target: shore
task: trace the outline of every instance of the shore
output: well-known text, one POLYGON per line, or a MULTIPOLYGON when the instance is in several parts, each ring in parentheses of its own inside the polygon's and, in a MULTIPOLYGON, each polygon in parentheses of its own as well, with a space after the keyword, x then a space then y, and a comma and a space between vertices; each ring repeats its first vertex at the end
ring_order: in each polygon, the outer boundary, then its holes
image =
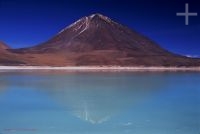
POLYGON ((57 70, 74 71, 200 71, 200 67, 146 67, 140 66, 134 67, 130 67, 112 66, 72 66, 60 67, 42 66, 0 66, 0 70, 19 70, 57 70))

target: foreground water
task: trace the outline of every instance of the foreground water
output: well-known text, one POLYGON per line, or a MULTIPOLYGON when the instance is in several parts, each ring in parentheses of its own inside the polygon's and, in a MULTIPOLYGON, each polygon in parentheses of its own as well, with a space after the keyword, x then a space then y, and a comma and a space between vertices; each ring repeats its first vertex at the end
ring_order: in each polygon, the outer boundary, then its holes
POLYGON ((0 72, 0 134, 200 134, 200 73, 190 72, 170 72, 152 73, 148 72, 128 73, 107 73, 103 72, 97 73, 77 73, 55 72, 39 72, 41 73, 31 72, 24 73, 16 72, 0 72))

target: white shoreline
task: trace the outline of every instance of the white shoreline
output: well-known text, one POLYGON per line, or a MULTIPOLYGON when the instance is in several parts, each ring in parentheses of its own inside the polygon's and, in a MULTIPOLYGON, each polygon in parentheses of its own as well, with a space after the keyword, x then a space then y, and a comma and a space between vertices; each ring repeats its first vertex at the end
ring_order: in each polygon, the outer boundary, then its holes
POLYGON ((70 66, 60 67, 42 66, 0 66, 0 70, 58 70, 75 71, 200 71, 200 67, 155 67, 148 67, 138 66, 130 67, 112 66, 70 66))

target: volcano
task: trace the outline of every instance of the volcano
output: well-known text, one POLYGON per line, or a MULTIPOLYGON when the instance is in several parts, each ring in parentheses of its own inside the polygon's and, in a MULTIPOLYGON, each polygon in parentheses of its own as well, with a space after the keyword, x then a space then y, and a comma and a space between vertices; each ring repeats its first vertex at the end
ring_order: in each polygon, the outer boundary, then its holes
POLYGON ((14 49, 10 49, 9 52, 13 54, 17 54, 21 58, 22 62, 28 65, 39 65, 62 66, 200 66, 200 60, 186 57, 172 53, 164 49, 156 43, 147 37, 129 28, 118 23, 103 15, 99 14, 94 14, 89 16, 84 17, 67 27, 62 30, 57 34, 49 40, 45 42, 30 48, 14 49))

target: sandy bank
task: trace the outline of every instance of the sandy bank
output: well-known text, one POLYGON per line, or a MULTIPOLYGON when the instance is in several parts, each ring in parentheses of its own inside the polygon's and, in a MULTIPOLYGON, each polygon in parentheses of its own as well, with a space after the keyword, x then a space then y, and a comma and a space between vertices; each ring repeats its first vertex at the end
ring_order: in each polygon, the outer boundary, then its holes
POLYGON ((80 67, 74 66, 59 67, 43 66, 0 66, 0 70, 59 70, 80 71, 103 71, 101 70, 106 71, 200 71, 200 67, 141 67, 143 66, 135 67, 130 67, 112 66, 78 66, 80 67))

